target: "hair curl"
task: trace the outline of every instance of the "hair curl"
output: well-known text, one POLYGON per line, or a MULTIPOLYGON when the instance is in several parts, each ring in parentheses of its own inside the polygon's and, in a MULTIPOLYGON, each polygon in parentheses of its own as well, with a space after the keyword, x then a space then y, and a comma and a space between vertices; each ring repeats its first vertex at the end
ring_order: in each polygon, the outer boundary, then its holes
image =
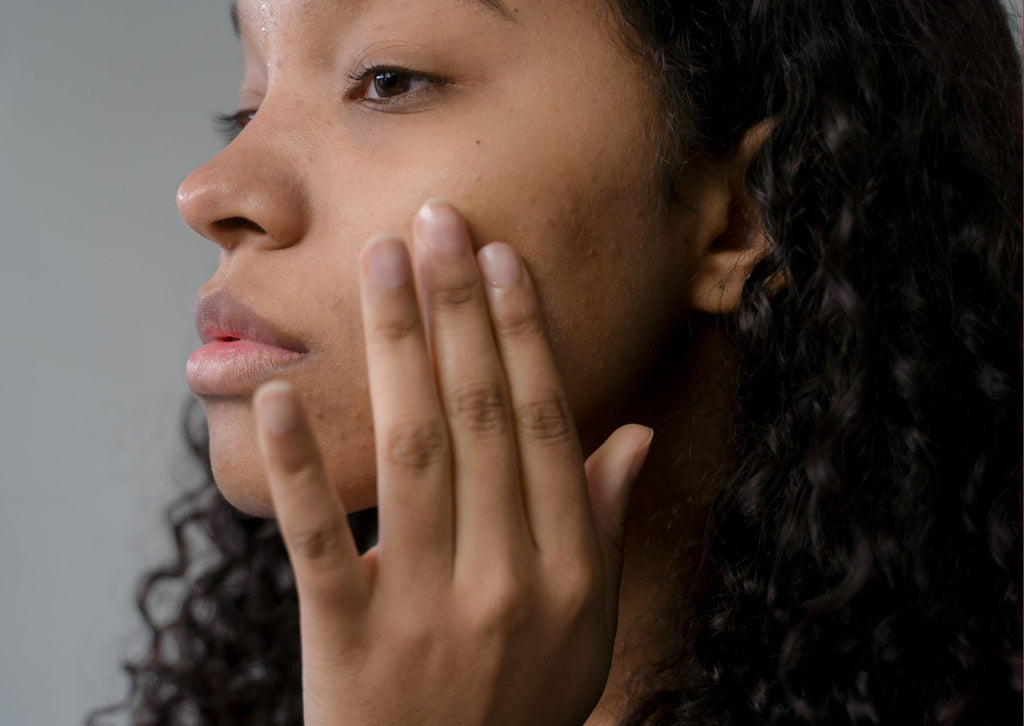
MULTIPOLYGON (((747 189, 758 206, 770 249, 749 278, 732 326, 742 370, 735 424, 736 470, 716 501, 712 555, 715 583, 700 612, 696 645, 681 628, 675 656, 647 671, 629 726, 781 724, 986 724, 1021 721, 1022 138, 1020 57, 998 0, 619 0, 634 43, 662 85, 667 178, 696 153, 727 154, 756 122, 768 119, 772 129, 747 170, 747 189)), ((274 522, 249 518, 227 505, 212 484, 204 428, 189 416, 185 434, 205 466, 205 481, 170 508, 178 561, 143 578, 137 601, 153 640, 147 656, 125 665, 132 685, 126 703, 91 715, 126 709, 139 726, 245 723, 254 726, 302 723, 297 603, 291 571, 274 522), (155 614, 167 608, 166 584, 179 588, 166 621, 155 614)), ((372 512, 355 518, 354 528, 367 545, 373 538, 372 512)))
POLYGON ((733 325, 743 371, 736 425, 739 467, 718 498, 712 551, 718 586, 702 608, 697 673, 687 672, 683 657, 664 664, 656 682, 668 684, 643 700, 631 724, 990 724, 1021 719, 1021 66, 1002 7, 993 1, 929 0, 759 0, 743 2, 695 1, 628 3, 627 16, 644 39, 662 31, 648 51, 668 81, 667 96, 676 108, 702 108, 690 132, 706 149, 728 150, 754 122, 770 118, 772 130, 748 169, 747 184, 772 247, 748 279, 733 325))

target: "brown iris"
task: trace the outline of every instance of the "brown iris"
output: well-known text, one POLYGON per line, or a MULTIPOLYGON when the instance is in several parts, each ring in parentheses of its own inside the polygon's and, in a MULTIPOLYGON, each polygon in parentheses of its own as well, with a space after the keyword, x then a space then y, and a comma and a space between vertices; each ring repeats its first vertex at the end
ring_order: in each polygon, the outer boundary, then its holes
POLYGON ((373 79, 374 89, 378 96, 382 98, 387 98, 393 96, 401 95, 408 92, 411 84, 411 77, 409 73, 394 71, 385 71, 376 74, 373 79))

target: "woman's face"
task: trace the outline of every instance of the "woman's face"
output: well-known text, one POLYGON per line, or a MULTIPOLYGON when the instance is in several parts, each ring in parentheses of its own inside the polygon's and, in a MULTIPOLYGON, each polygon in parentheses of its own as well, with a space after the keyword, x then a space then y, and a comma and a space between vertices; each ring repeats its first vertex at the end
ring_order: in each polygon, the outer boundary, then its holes
POLYGON ((608 433, 647 384, 644 375, 685 313, 685 290, 693 252, 686 241, 699 216, 674 212, 663 203, 655 151, 659 124, 655 92, 645 69, 624 48, 617 19, 604 2, 452 0, 240 0, 237 12, 247 67, 237 108, 259 110, 236 140, 186 179, 179 190, 179 211, 190 226, 222 247, 219 268, 200 293, 199 321, 210 338, 271 336, 295 354, 236 354, 245 341, 192 357, 188 381, 207 409, 215 476, 222 491, 236 506, 257 515, 272 513, 256 444, 250 394, 268 377, 288 378, 300 391, 311 414, 329 474, 350 511, 375 504, 373 440, 357 283, 357 257, 365 241, 379 231, 394 231, 409 240, 413 214, 430 197, 445 197, 465 216, 477 246, 499 239, 517 248, 536 280, 554 348, 586 447, 608 433))

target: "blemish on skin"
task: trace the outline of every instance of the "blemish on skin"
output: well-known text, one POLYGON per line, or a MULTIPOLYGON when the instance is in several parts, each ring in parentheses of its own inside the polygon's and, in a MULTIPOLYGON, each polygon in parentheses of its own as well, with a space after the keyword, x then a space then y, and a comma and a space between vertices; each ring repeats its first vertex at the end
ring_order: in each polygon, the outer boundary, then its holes
POLYGON ((478 139, 474 141, 476 145, 481 145, 481 141, 482 140, 478 139))

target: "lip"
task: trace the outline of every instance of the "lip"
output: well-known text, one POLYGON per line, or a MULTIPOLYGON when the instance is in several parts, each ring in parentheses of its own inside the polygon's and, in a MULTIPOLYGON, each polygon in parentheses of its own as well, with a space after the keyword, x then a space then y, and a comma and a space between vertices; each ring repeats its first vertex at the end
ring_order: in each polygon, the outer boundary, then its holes
POLYGON ((186 366, 188 385, 196 396, 249 396, 258 385, 278 375, 286 368, 300 361, 308 354, 308 350, 300 340, 262 317, 227 289, 223 288, 198 298, 195 315, 196 327, 203 344, 190 355, 186 366))

